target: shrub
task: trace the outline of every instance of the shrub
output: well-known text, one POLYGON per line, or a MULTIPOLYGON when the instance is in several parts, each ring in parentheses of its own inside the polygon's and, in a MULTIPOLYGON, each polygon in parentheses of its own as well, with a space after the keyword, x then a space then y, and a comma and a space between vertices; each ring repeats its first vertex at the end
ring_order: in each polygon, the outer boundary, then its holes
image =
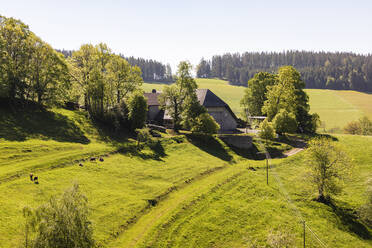
POLYGON ((260 128, 259 137, 266 140, 273 140, 275 137, 275 131, 271 123, 266 120, 268 119, 266 119, 261 123, 260 128))
POLYGON ((368 119, 370 118, 364 117, 363 117, 358 120, 359 121, 354 121, 347 124, 344 128, 344 132, 349 134, 358 135, 372 135, 372 121, 368 119))
POLYGON ((361 132, 361 130, 360 123, 356 121, 353 121, 349 123, 344 127, 344 132, 348 134, 354 134, 352 135, 360 134, 361 132))
POLYGON ((148 143, 152 141, 150 130, 149 128, 144 128, 140 129, 136 129, 137 135, 137 148, 140 148, 141 141, 143 143, 148 143))
POLYGON ((88 219, 88 212, 87 199, 81 192, 77 183, 71 188, 66 190, 60 198, 52 197, 48 203, 39 207, 34 210, 26 207, 23 211, 26 222, 26 242, 25 246, 34 248, 49 247, 61 248, 68 247, 74 247, 89 248, 94 246, 94 241, 92 235, 93 231, 91 226, 91 222, 88 219))
POLYGON ((295 115, 283 109, 274 117, 273 122, 273 126, 276 131, 278 134, 289 133, 295 133, 297 129, 297 123, 295 115))
POLYGON ((193 127, 192 125, 191 130, 193 133, 197 133, 212 134, 217 133, 220 128, 219 124, 214 120, 212 116, 211 116, 207 113, 203 113, 198 116, 193 123, 193 127))

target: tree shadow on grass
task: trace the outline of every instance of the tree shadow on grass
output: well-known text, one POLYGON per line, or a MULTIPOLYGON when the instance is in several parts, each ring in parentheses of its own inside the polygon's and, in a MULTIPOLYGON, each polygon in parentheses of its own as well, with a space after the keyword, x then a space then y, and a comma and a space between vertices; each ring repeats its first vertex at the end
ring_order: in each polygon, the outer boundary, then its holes
POLYGON ((189 142, 200 149, 208 153, 213 156, 217 157, 222 160, 230 162, 232 162, 233 158, 226 150, 222 144, 214 137, 213 136, 205 135, 187 134, 186 137, 189 142))
POLYGON ((253 160, 263 160, 266 158, 265 154, 261 153, 255 144, 252 144, 252 147, 248 149, 244 149, 233 146, 226 143, 224 144, 228 145, 231 150, 238 155, 246 159, 253 160))
POLYGON ((128 138, 132 138, 135 139, 136 135, 128 130, 129 129, 125 129, 121 128, 120 130, 115 130, 115 129, 112 125, 106 124, 98 120, 92 119, 91 120, 93 125, 96 129, 98 133, 98 139, 105 142, 110 143, 121 143, 128 142, 128 138))
POLYGON ((120 154, 138 157, 144 160, 150 160, 165 161, 161 158, 168 156, 167 155, 163 146, 161 143, 161 141, 157 141, 157 142, 147 145, 146 146, 142 144, 138 147, 137 148, 137 144, 131 143, 133 144, 127 143, 125 147, 120 148, 118 151, 120 154), (149 150, 144 150, 145 146, 149 148, 149 150))
POLYGON ((372 236, 370 232, 367 227, 360 222, 359 223, 358 217, 356 213, 353 209, 341 206, 340 205, 342 204, 337 204, 334 200, 330 199, 324 204, 326 204, 331 207, 334 212, 338 217, 343 225, 347 228, 349 232, 352 232, 359 236, 359 237, 363 239, 370 240, 372 239, 372 236))
POLYGON ((8 104, 0 104, 0 138, 11 141, 24 141, 29 138, 51 139, 56 141, 65 142, 70 142, 88 144, 90 141, 84 134, 82 130, 71 120, 70 120, 65 116, 61 114, 52 112, 38 106, 28 106, 24 108, 11 109, 8 104))

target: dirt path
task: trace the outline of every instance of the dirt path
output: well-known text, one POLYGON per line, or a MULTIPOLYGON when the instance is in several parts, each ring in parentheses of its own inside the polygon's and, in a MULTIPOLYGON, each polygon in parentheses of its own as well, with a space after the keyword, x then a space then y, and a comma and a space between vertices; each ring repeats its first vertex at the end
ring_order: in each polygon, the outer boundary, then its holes
POLYGON ((294 143, 294 148, 292 148, 292 149, 288 151, 283 154, 284 156, 283 155, 284 159, 286 157, 292 156, 304 150, 305 149, 307 144, 306 143, 304 140, 297 140, 295 144, 294 143))

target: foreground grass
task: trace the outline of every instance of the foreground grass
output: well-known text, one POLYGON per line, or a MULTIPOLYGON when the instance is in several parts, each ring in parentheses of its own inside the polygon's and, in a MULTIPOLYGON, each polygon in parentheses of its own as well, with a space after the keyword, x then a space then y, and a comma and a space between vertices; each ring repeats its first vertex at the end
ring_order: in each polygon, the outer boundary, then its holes
MULTIPOLYGON (((265 172, 262 161, 251 161, 231 167, 208 178, 178 192, 155 208, 140 222, 120 238, 113 247, 255 247, 260 246, 267 247, 267 237, 270 232, 280 231, 294 234, 295 247, 300 247, 302 243, 302 218, 328 247, 372 247, 371 230, 364 226, 356 217, 355 211, 364 201, 364 195, 367 180, 370 175, 371 167, 372 141, 371 137, 345 136, 337 136, 339 140, 355 158, 355 169, 352 179, 346 182, 344 193, 334 198, 331 205, 326 205, 313 200, 315 190, 308 182, 302 154, 282 160, 273 160, 273 166, 271 170, 269 187, 265 182, 265 172), (359 151, 357 147, 369 147, 363 152, 359 151), (252 166, 259 166, 256 171, 248 170, 252 166)), ((320 247, 318 241, 307 231, 307 247, 320 247)))
MULTIPOLYGON (((205 140, 192 137, 173 137, 160 140, 152 146, 139 151, 134 148, 135 143, 127 139, 124 144, 111 139, 79 112, 56 109, 51 111, 48 115, 60 114, 80 134, 85 137, 83 141, 60 141, 60 135, 50 131, 54 129, 46 125, 31 129, 13 122, 7 125, 20 131, 23 135, 19 141, 15 136, 3 129, 0 144, 0 247, 10 247, 19 246, 24 240, 24 220, 22 216, 22 209, 26 206, 35 207, 46 202, 53 195, 59 194, 76 180, 89 199, 89 204, 92 210, 91 215, 94 231, 94 236, 100 246, 104 246, 118 235, 123 232, 155 203, 177 188, 201 177, 235 164, 244 159, 236 154, 217 139, 205 140), (95 162, 81 161, 92 156, 97 156, 105 154, 104 162, 95 162), (31 172, 38 176, 40 184, 35 184, 28 179, 31 172), (78 166, 79 162, 83 163, 82 167, 78 166)), ((3 123, 10 123, 14 116, 4 110, 3 123)), ((62 124, 61 129, 70 130, 62 124)), ((34 122, 31 116, 28 122, 34 122)), ((38 115, 36 119, 43 118, 38 115)))
MULTIPOLYGON (((18 117, 3 111, 0 119, 1 123, 19 132, 20 136, 14 135, 5 128, 0 129, 0 247, 18 247, 24 240, 24 220, 21 213, 24 206, 36 207, 44 203, 53 195, 61 193, 75 181, 79 182, 89 200, 95 240, 102 247, 241 247, 255 244, 264 245, 270 230, 286 230, 294 234, 297 246, 301 241, 301 228, 300 219, 287 202, 283 189, 287 190, 294 203, 308 223, 329 247, 369 247, 371 243, 370 232, 355 216, 355 210, 363 203, 367 179, 370 175, 372 156, 372 137, 346 136, 337 136, 355 158, 356 169, 352 179, 347 182, 344 193, 334 199, 333 205, 325 205, 312 200, 314 189, 306 182, 306 170, 301 153, 292 158, 274 160, 274 168, 270 174, 270 185, 266 186, 264 160, 257 160, 257 147, 247 152, 228 147, 218 139, 203 139, 191 135, 163 138, 152 146, 139 151, 134 148, 135 144, 131 139, 117 140, 91 122, 83 113, 58 109, 46 113, 33 113, 37 116, 29 116, 26 124, 14 122, 18 117), (83 158, 106 154, 103 162, 83 162, 83 167, 77 165, 83 158), (31 183, 28 176, 31 171, 38 176, 40 184, 31 183), (61 125, 58 129, 75 134, 65 136, 54 127, 56 119, 61 125), (283 186, 279 186, 272 175, 275 170, 283 186), (44 124, 38 127, 36 119, 44 124)), ((280 155, 281 151, 290 149, 289 145, 278 142, 269 142, 271 152, 280 155)), ((309 239, 308 247, 318 247, 314 240, 309 239)))

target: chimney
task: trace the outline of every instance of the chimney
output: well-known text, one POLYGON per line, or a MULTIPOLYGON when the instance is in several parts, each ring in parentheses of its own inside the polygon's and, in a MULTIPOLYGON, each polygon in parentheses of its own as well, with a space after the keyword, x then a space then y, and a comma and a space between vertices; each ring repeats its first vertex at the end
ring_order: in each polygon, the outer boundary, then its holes
POLYGON ((152 89, 152 93, 156 93, 156 89, 152 89))

